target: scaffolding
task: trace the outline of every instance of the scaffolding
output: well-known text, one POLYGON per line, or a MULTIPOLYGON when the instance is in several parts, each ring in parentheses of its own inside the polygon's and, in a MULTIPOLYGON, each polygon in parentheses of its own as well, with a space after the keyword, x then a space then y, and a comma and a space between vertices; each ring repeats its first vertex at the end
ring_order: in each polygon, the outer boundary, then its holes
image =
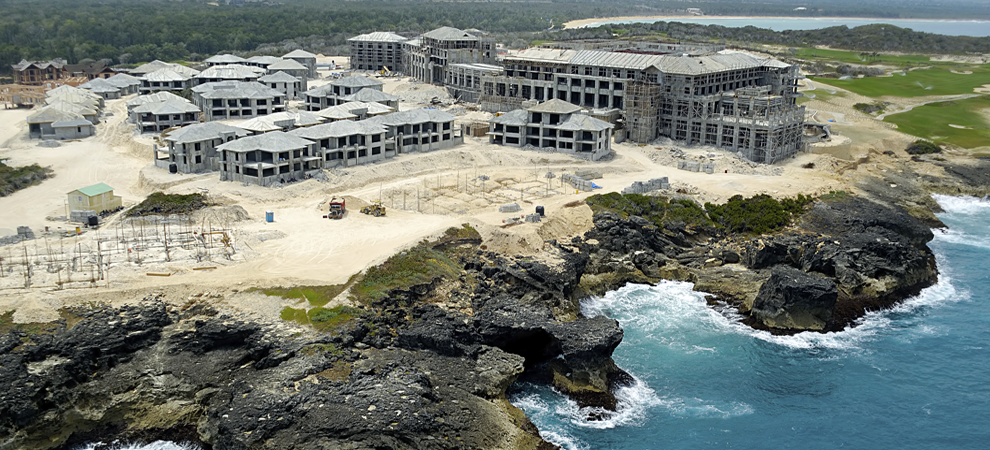
POLYGON ((656 138, 659 130, 659 108, 662 92, 661 85, 655 83, 635 82, 628 87, 626 99, 626 115, 625 122, 629 139, 635 142, 650 142, 656 138))
POLYGON ((26 289, 35 288, 58 289, 93 288, 104 283, 109 284, 112 269, 120 270, 125 266, 157 265, 181 261, 194 261, 198 263, 232 261, 236 253, 232 229, 224 218, 214 217, 197 222, 185 215, 127 218, 91 231, 50 232, 37 239, 3 247, 0 251, 0 289, 26 289))

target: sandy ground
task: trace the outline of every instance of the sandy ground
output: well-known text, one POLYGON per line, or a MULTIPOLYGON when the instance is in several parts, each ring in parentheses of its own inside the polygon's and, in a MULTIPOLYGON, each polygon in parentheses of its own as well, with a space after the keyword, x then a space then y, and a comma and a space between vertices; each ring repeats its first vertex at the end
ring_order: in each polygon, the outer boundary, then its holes
MULTIPOLYGON (((85 267, 96 267, 92 257, 80 259, 83 268, 73 274, 76 289, 55 290, 66 271, 53 270, 44 246, 93 248, 97 234, 105 238, 124 229, 114 217, 98 231, 71 238, 50 235, 27 245, 0 247, 0 258, 16 258, 15 250, 37 252, 31 289, 24 289, 24 277, 9 267, 0 271, 0 312, 16 308, 16 321, 52 320, 54 307, 72 303, 134 301, 155 290, 181 302, 198 296, 221 297, 236 310, 275 319, 285 301, 242 292, 246 287, 259 286, 342 283, 354 274, 452 226, 469 222, 482 233, 487 248, 513 254, 543 256, 546 239, 566 240, 591 228, 591 212, 587 206, 565 206, 595 193, 619 191, 637 181, 668 176, 673 187, 669 195, 686 195, 699 201, 725 201, 729 196, 763 193, 779 197, 852 188, 856 175, 882 170, 882 150, 893 149, 910 139, 885 124, 851 109, 855 96, 836 98, 837 103, 809 102, 809 116, 842 118, 834 124, 836 139, 774 166, 758 166, 739 160, 733 153, 710 147, 683 147, 666 139, 647 145, 631 143, 613 144, 614 155, 596 163, 566 155, 491 145, 485 139, 466 137, 464 145, 436 152, 407 154, 379 163, 326 171, 326 181, 310 180, 273 188, 220 181, 218 174, 192 175, 170 174, 152 164, 150 151, 151 135, 136 135, 124 121, 123 100, 108 101, 109 117, 97 127, 97 136, 46 149, 26 137, 25 110, 0 110, 0 155, 14 165, 36 163, 52 167, 56 177, 0 200, 0 234, 13 234, 15 226, 28 225, 36 231, 75 226, 48 218, 63 215, 66 192, 98 182, 108 183, 131 205, 156 189, 174 193, 205 192, 218 204, 243 207, 248 220, 219 219, 219 214, 197 219, 199 225, 222 223, 232 240, 229 254, 211 248, 206 259, 196 259, 197 248, 172 249, 168 260, 162 246, 146 245, 139 266, 130 253, 114 253, 108 279, 89 284, 85 267), (554 177, 548 184, 545 173, 569 173, 589 168, 603 175, 593 181, 604 189, 579 193, 554 177), (503 227, 507 218, 533 212, 536 205, 545 206, 548 216, 542 223, 503 227), (349 206, 345 219, 334 221, 321 218, 331 197, 346 197, 349 206), (709 174, 676 170, 678 159, 715 161, 717 173, 709 174), (377 218, 357 213, 360 206, 379 199, 389 210, 385 217, 377 218), (511 214, 498 213, 499 204, 518 202, 523 211, 511 214), (266 210, 274 212, 274 223, 264 222, 266 210), (849 160, 859 161, 851 170, 849 160)), ((453 103, 442 89, 401 78, 382 78, 385 91, 402 97, 401 110, 426 106, 436 96, 463 123, 490 118, 470 105, 453 103)), ((116 246, 118 250, 134 245, 129 241, 116 246)), ((310 86, 330 81, 322 78, 310 86)))

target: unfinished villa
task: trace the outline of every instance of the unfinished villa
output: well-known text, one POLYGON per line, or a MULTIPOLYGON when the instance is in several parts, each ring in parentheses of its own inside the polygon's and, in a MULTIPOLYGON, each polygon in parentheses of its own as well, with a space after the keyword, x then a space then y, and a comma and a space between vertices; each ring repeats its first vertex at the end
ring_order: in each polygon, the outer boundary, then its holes
POLYGON ((374 79, 358 75, 353 75, 332 81, 328 84, 305 92, 305 102, 307 111, 318 111, 333 106, 355 101, 366 102, 377 102, 398 109, 398 98, 383 92, 383 83, 374 79))
POLYGON ((202 109, 206 121, 248 118, 285 111, 286 107, 285 94, 257 82, 238 82, 225 82, 209 83, 193 88, 194 103, 202 109))
POLYGON ((220 168, 220 178, 224 181, 233 181, 267 186, 296 179, 302 179, 321 170, 320 158, 313 148, 313 141, 308 140, 279 131, 243 138, 224 143, 216 148, 221 155, 220 168))
POLYGON ((496 144, 522 147, 549 148, 562 153, 569 153, 595 161, 600 159, 611 151, 611 134, 613 125, 581 113, 581 108, 571 103, 558 99, 552 99, 542 103, 507 113, 490 120, 489 142, 496 144))
POLYGON ((206 122, 185 126, 169 133, 164 140, 168 143, 165 159, 156 157, 156 165, 173 171, 183 173, 200 173, 220 170, 220 158, 216 149, 219 145, 250 135, 246 130, 216 122, 206 122))

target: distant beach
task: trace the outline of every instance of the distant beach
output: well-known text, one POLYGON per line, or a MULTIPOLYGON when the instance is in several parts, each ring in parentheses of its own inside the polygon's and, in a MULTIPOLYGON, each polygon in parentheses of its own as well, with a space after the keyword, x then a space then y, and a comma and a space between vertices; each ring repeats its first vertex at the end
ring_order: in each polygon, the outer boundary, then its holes
POLYGON ((922 32, 945 35, 982 37, 990 35, 990 21, 980 20, 948 19, 900 19, 844 17, 787 17, 765 16, 705 16, 683 15, 658 15, 656 16, 624 16, 575 20, 564 23, 564 29, 591 27, 616 23, 650 23, 658 21, 670 21, 708 25, 712 24, 733 27, 752 26, 771 29, 775 31, 790 30, 806 30, 845 25, 851 27, 877 23, 885 23, 922 32))

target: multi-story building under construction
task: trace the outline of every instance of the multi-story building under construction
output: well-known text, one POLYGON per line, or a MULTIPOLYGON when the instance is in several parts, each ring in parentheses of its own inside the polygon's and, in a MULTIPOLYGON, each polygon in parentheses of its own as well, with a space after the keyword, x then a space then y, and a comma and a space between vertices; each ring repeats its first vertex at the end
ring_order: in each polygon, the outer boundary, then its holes
POLYGON ((652 49, 641 45, 616 51, 569 48, 529 48, 503 59, 504 74, 482 76, 479 97, 480 108, 494 112, 518 109, 524 101, 533 99, 541 101, 556 98, 587 108, 590 115, 604 119, 622 116, 624 129, 616 132, 617 137, 643 143, 662 137, 693 143, 711 145, 738 152, 754 162, 773 163, 802 149, 802 128, 805 108, 796 105, 798 67, 772 59, 759 58, 745 53, 703 48, 688 48, 674 44, 652 49))

